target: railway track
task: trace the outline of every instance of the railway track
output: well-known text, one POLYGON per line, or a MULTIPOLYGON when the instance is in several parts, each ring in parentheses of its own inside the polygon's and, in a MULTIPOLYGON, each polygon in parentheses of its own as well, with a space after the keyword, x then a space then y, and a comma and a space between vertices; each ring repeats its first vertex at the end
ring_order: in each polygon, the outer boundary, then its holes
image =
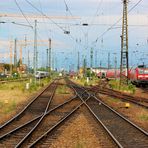
MULTIPOLYGON (((59 127, 66 121, 70 118, 69 117, 73 116, 73 115, 79 108, 79 107, 83 105, 83 103, 81 99, 79 99, 78 94, 82 96, 81 97, 85 99, 89 99, 90 95, 83 89, 84 90, 80 89, 76 92, 76 97, 69 103, 71 104, 63 104, 66 105, 61 107, 63 108, 58 108, 58 110, 57 110, 45 118, 45 119, 43 123, 42 122, 40 126, 42 129, 46 129, 41 133, 39 132, 42 130, 36 131, 34 132, 37 133, 33 135, 29 141, 32 141, 32 143, 30 143, 28 147, 48 147, 50 145, 51 141, 47 141, 49 135, 59 127)), ((70 81, 66 81, 68 84, 69 86, 70 81)), ((26 147, 25 143, 24 146, 26 147)))
MULTIPOLYGON (((0 141, 0 147, 29 147, 27 146, 32 147, 31 145, 33 145, 44 135, 48 131, 50 132, 65 120, 72 114, 82 105, 82 101, 79 99, 78 99, 77 95, 60 104, 55 107, 55 103, 51 103, 52 105, 52 109, 48 110, 50 102, 51 101, 45 103, 49 105, 47 105, 45 110, 33 118, 26 121, 26 119, 23 124, 22 122, 16 125, 15 120, 14 118, 10 123, 10 121, 6 124, 2 126, 0 131, 2 131, 4 132, 1 132, 0 141), (7 131, 4 126, 9 127, 10 127, 7 131), (11 123, 12 121, 14 124, 14 125, 11 123)), ((17 117, 20 122, 20 115, 17 116, 17 117)), ((54 94, 54 90, 52 87, 52 94, 54 94)), ((37 105, 36 108, 38 108, 37 105)))
MULTIPOLYGON (((19 129, 18 127, 23 127, 24 125, 28 125, 28 122, 29 124, 31 120, 33 122, 32 126, 33 126, 39 121, 41 116, 45 113, 46 113, 49 107, 49 105, 54 95, 56 88, 58 84, 58 80, 59 79, 55 80, 49 85, 38 95, 19 113, 14 117, 5 123, 1 126, 0 127, 0 137, 3 139, 2 137, 5 137, 11 133, 19 129)), ((30 130, 29 128, 25 131, 29 130, 28 131, 30 130)))
MULTIPOLYGON (((80 94, 79 96, 89 110, 98 121, 104 128, 109 135, 110 135, 113 140, 120 148, 127 147, 133 148, 138 147, 143 148, 148 146, 148 133, 130 121, 126 118, 121 115, 105 104, 100 100, 93 95, 88 99, 83 99, 80 94)), ((76 90, 77 92, 77 89, 76 90)))
MULTIPOLYGON (((83 88, 68 80, 66 82, 75 92, 75 96, 55 106, 53 102, 52 109, 46 106, 45 110, 27 122, 22 125, 22 124, 8 132, 0 136, 0 147, 49 147, 52 140, 48 140, 49 136, 51 136, 55 130, 65 123, 69 118, 73 116, 76 111, 82 106, 85 105, 93 116, 104 129, 106 134, 108 134, 115 144, 119 147, 148 147, 148 133, 140 128, 118 113, 105 104, 100 100, 93 95, 88 92, 85 88, 83 88)), ((47 103, 48 105, 51 103, 47 103)))
POLYGON ((89 91, 94 93, 95 94, 99 93, 102 94, 110 96, 116 98, 121 99, 123 101, 127 101, 135 104, 144 108, 148 109, 148 99, 140 97, 135 97, 130 95, 124 94, 126 93, 121 93, 121 92, 106 88, 102 87, 104 88, 101 88, 97 86, 93 87, 87 90, 89 90, 89 91))
POLYGON ((1 141, 0 147, 4 146, 11 147, 20 147, 18 146, 25 147, 29 147, 29 145, 33 144, 35 140, 36 140, 39 138, 50 129, 51 129, 70 112, 74 109, 76 105, 77 106, 82 102, 78 99, 79 98, 75 96, 71 98, 63 103, 48 111, 46 114, 39 116, 33 120, 22 126, 18 128, 14 131, 12 131, 6 135, 5 135, 2 137, 0 137, 0 141, 1 141), (39 121, 40 119, 40 123, 39 121))
POLYGON ((1 126, 0 127, 0 137, 9 131, 10 131, 28 122, 33 119, 42 114, 48 109, 48 105, 53 97, 57 86, 56 81, 58 81, 59 80, 55 80, 49 85, 37 96, 27 105, 25 106, 23 110, 11 119, 5 123, 1 126))

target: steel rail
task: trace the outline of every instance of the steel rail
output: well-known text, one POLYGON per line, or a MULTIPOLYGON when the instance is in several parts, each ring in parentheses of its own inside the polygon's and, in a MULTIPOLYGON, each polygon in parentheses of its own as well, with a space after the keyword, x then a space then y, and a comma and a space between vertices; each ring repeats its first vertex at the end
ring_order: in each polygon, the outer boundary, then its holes
POLYGON ((56 128, 59 126, 67 119, 71 116, 74 114, 72 113, 75 113, 83 104, 83 102, 80 104, 75 108, 68 114, 58 122, 51 128, 47 131, 33 143, 29 146, 29 148, 33 147, 38 143, 45 137, 50 133, 56 128))
POLYGON ((98 117, 92 110, 88 105, 86 102, 84 103, 88 109, 93 115, 102 126, 108 134, 118 146, 119 148, 123 148, 123 147, 120 143, 113 135, 109 130, 98 117))
POLYGON ((40 124, 46 115, 49 107, 52 99, 53 99, 57 86, 58 85, 56 85, 53 90, 53 93, 52 93, 48 102, 45 110, 43 114, 37 123, 25 137, 14 147, 16 148, 20 147, 25 141, 33 132, 40 124))
MULTIPOLYGON (((112 92, 117 94, 118 95, 122 95, 122 97, 130 98, 131 100, 131 98, 136 100, 137 101, 141 102, 145 102, 148 103, 148 99, 140 97, 129 95, 131 94, 128 94, 115 90, 109 88, 105 88, 102 90, 101 91, 111 92, 112 94, 112 92), (136 98, 137 99, 135 99, 135 98, 136 98)), ((96 87, 94 88, 98 89, 100 88, 96 87)))
POLYGON ((92 90, 91 88, 87 90, 90 91, 94 91, 94 95, 96 95, 98 93, 110 96, 110 97, 114 97, 121 100, 122 101, 127 101, 139 106, 144 107, 142 108, 148 109, 148 105, 144 104, 141 103, 148 103, 148 100, 142 100, 142 97, 140 100, 134 99, 134 97, 129 95, 123 94, 117 91, 111 90, 110 89, 104 90, 100 89, 95 87, 94 89, 96 90, 92 90), (118 94, 113 94, 113 93, 117 93, 118 94), (98 91, 99 92, 96 91, 97 89, 98 91))
MULTIPOLYGON (((36 141, 32 143, 29 147, 33 147, 46 136, 52 131, 59 126, 69 117, 81 106, 83 105, 83 101, 84 100, 79 99, 82 101, 82 103, 80 104, 72 111, 62 119, 58 122, 51 128, 37 139, 36 141)), ((78 96, 79 96, 78 92, 76 91, 75 90, 76 89, 73 89, 73 88, 69 83, 70 88, 71 87, 75 92, 77 97, 78 96)), ((82 94, 86 92, 87 91, 83 89, 84 92, 82 94)), ((90 97, 89 95, 87 99, 90 97)), ((67 80, 68 84, 70 81, 68 82, 67 80)))
POLYGON ((45 87, 41 92, 42 93, 36 94, 38 95, 34 97, 34 99, 27 104, 22 111, 21 111, 16 115, 5 123, 1 126, 0 125, 0 130, 5 127, 13 121, 18 118, 19 118, 19 116, 25 112, 31 104, 45 92, 47 88, 49 88, 55 81, 54 79, 54 81, 45 87))
MULTIPOLYGON (((100 100, 97 100, 99 99, 95 96, 93 95, 89 95, 92 97, 96 100, 98 101, 98 106, 100 102, 102 104, 114 113, 119 117, 121 118, 133 127, 146 136, 148 136, 148 133, 138 126, 136 125, 132 122, 117 112, 107 105, 100 100)), ((111 132, 107 127, 108 126, 105 126, 101 120, 98 120, 99 118, 93 111, 89 105, 87 103, 88 100, 91 100, 89 99, 85 101, 80 97, 82 96, 78 95, 81 99, 82 100, 84 101, 83 102, 91 112, 94 116, 95 114, 95 118, 100 122, 104 129, 106 129, 107 132, 118 146, 118 147, 122 148, 123 146, 120 141, 116 139, 118 138, 115 138, 114 134, 112 133, 111 132)))
MULTIPOLYGON (((119 148, 123 148, 121 144, 120 143, 108 129, 98 118, 98 116, 97 118, 95 114, 95 117, 94 114, 89 108, 90 108, 87 104, 86 102, 90 99, 90 97, 92 97, 91 93, 90 95, 89 92, 87 90, 86 91, 89 95, 89 98, 88 98, 84 101, 82 97, 80 97, 82 96, 78 94, 79 98, 83 101, 84 104, 89 110, 93 115, 102 126, 108 134, 117 145, 119 148)), ((78 93, 76 89, 75 91, 78 93)), ((84 89, 83 86, 82 89, 84 89)), ((80 89, 80 86, 79 87, 80 89)))
POLYGON ((99 99, 98 101, 98 98, 95 96, 93 96, 95 100, 96 100, 112 111, 114 113, 126 121, 137 129, 141 132, 147 136, 148 136, 148 132, 147 132, 141 128, 137 125, 135 124, 125 117, 118 112, 116 111, 106 104, 99 99))
POLYGON ((141 101, 135 102, 137 101, 133 99, 123 98, 122 98, 116 95, 112 94, 108 93, 110 92, 99 91, 98 93, 110 96, 110 97, 114 97, 121 100, 121 101, 125 101, 130 102, 134 104, 142 107, 146 109, 148 109, 148 105, 146 105, 139 102, 141 101))
MULTIPOLYGON (((5 134, 0 137, 0 140, 2 140, 6 137, 12 134, 15 134, 13 133, 21 129, 22 128, 23 128, 29 124, 33 124, 31 123, 33 122, 40 119, 43 115, 44 114, 40 115, 37 117, 24 124, 20 126, 15 129, 14 129, 11 131, 5 134)), ((58 105, 52 109, 51 109, 48 111, 47 111, 46 115, 48 115, 55 110, 60 107, 61 107, 66 104, 70 102, 78 96, 76 95, 72 97, 66 101, 61 104, 58 105)))

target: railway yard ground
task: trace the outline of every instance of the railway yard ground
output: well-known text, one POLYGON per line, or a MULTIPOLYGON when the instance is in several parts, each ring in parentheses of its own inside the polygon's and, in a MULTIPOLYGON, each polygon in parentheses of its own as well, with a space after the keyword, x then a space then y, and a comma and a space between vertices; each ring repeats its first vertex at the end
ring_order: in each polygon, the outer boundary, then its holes
POLYGON ((47 85, 49 83, 49 79, 41 81, 40 83, 41 85, 34 86, 33 84, 31 85, 30 86, 29 90, 26 90, 26 83, 29 83, 30 80, 26 81, 24 81, 20 83, 20 81, 16 82, 6 83, 0 83, 0 120, 1 118, 0 123, 1 125, 4 121, 9 119, 23 108, 33 97, 43 89, 43 86, 47 85))
MULTIPOLYGON (((24 89, 25 82, 21 83, 17 82, 8 84, 2 84, 0 88, 0 98, 2 98, 0 104, 0 119, 1 117, 0 125, 2 125, 0 129, 1 132, 0 137, 0 147, 35 147, 50 147, 55 148, 59 147, 83 148, 95 147, 102 148, 127 147, 135 147, 136 143, 141 147, 148 147, 148 141, 147 137, 148 127, 148 110, 142 106, 138 106, 138 105, 104 93, 107 88, 103 88, 104 91, 98 87, 99 83, 97 79, 93 80, 87 88, 81 87, 82 83, 80 80, 66 79, 61 78, 49 81, 47 86, 47 80, 42 82, 42 88, 41 86, 31 91, 28 91, 24 89), (122 119, 117 119, 121 117, 115 117, 118 116, 113 114, 115 110, 126 119, 131 121, 141 129, 144 131, 144 135, 138 131, 137 127, 130 127, 134 125, 129 125, 122 119), (19 116, 11 123, 8 120, 18 113, 31 101, 33 101, 26 111, 19 116), (135 140, 134 142, 126 140, 136 134, 135 140), (106 108, 106 104, 114 110, 109 112, 106 108), (118 131, 121 127, 125 128, 123 134, 122 131, 118 131), (132 135, 128 135, 128 132, 133 131, 132 135), (139 142, 136 141, 142 138, 144 139, 139 142), (8 121, 9 124, 3 125, 8 121), (34 101, 35 96, 37 96, 36 100, 34 101), (129 106, 126 106, 127 102, 129 106), (32 119, 26 119, 27 117, 32 119), (18 127, 15 130, 14 127, 18 127), (127 136, 127 139, 123 138, 127 136), (116 122, 119 120, 119 123, 116 122)), ((138 95, 148 99, 147 91, 138 88, 135 93, 134 97, 138 95)))
MULTIPOLYGON (((148 130, 148 110, 142 107, 140 107, 135 104, 130 102, 130 104, 128 101, 119 99, 120 98, 110 96, 108 93, 108 95, 100 93, 99 89, 97 92, 95 89, 95 92, 99 98, 100 99, 105 103, 107 104, 114 109, 120 113, 128 118, 142 128, 144 128, 147 132, 148 130), (129 105, 129 107, 126 107, 126 105, 129 105)), ((135 90, 134 94, 126 91, 122 92, 126 95, 131 95, 136 98, 139 97, 146 99, 148 103, 148 88, 146 87, 142 88, 136 87, 135 90)), ((97 87, 99 83, 102 83, 95 80, 89 84, 95 86, 97 85, 97 87)), ((72 80, 75 82, 79 84, 84 86, 84 82, 79 80, 72 80)), ((109 88, 109 85, 106 85, 107 88, 109 88)), ((88 86, 90 90, 90 88, 92 87, 88 86)), ((123 91, 118 91, 121 92, 123 91)), ((142 103, 142 100, 141 101, 142 103)))

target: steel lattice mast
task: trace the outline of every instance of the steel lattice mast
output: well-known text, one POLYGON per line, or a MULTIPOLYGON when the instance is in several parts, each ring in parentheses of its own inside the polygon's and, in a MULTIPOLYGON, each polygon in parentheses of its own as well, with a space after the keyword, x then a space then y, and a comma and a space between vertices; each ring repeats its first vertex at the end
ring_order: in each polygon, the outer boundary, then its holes
POLYGON ((125 81, 127 85, 128 83, 128 71, 129 67, 128 62, 128 26, 127 11, 127 6, 128 0, 123 0, 123 15, 122 24, 122 28, 121 43, 121 58, 120 73, 120 85, 124 83, 125 81))

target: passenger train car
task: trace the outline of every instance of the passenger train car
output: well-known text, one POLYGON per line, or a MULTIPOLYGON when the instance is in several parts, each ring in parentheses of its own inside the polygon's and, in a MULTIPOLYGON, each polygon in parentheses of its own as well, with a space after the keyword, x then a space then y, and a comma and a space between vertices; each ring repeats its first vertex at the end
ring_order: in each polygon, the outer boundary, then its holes
POLYGON ((40 79, 40 78, 44 78, 49 76, 49 72, 43 71, 36 71, 35 78, 40 79))
MULTIPOLYGON (((143 85, 142 86, 148 85, 148 67, 144 66, 145 65, 141 65, 139 66, 138 66, 134 68, 129 69, 128 73, 128 77, 129 81, 137 86, 143 85)), ((108 69, 105 74, 103 72, 103 74, 107 80, 114 79, 119 79, 120 77, 120 69, 108 69)), ((124 73, 121 73, 126 77, 127 77, 127 73, 125 70, 124 73)), ((98 77, 100 77, 100 75, 103 75, 99 73, 98 72, 98 77)))
POLYGON ((141 85, 145 86, 143 85, 148 85, 148 67, 144 66, 139 66, 135 68, 134 68, 129 71, 129 78, 131 82, 137 86, 141 85))

